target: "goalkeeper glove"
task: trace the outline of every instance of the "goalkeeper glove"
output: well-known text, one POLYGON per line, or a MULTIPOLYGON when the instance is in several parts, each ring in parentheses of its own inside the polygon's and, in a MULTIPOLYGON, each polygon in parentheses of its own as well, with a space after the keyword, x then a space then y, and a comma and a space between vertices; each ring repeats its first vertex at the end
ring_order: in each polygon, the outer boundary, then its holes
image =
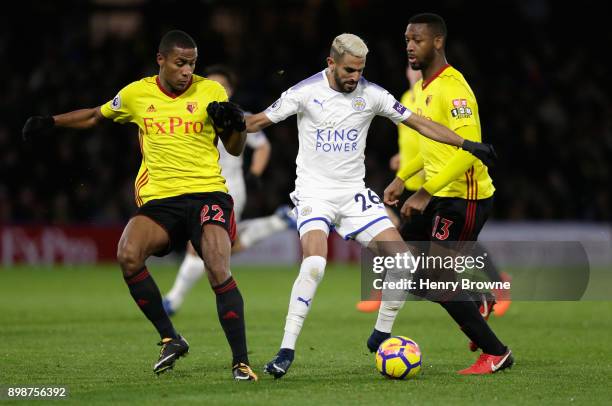
POLYGON ((494 148, 491 144, 486 144, 472 141, 465 139, 463 143, 461 148, 466 151, 470 153, 482 161, 485 166, 492 167, 498 159, 497 155, 494 148))
POLYGON ((239 106, 231 102, 222 102, 212 101, 207 107, 207 113, 211 118, 215 127, 225 130, 234 130, 238 132, 243 132, 246 128, 246 124, 243 113, 239 106))
POLYGON ((52 116, 31 116, 26 122, 22 130, 22 137, 24 141, 27 141, 45 133, 48 130, 54 127, 55 121, 52 116))

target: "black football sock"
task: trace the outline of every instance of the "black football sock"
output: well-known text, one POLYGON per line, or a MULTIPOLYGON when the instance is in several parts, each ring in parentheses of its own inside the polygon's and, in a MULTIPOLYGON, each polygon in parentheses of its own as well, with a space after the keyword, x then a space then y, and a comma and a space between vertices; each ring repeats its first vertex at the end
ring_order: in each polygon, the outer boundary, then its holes
POLYGON ((133 298, 144 314, 150 320, 157 330, 161 338, 177 338, 177 334, 168 316, 163 308, 161 294, 156 284, 146 267, 129 277, 124 277, 130 292, 133 298))
POLYGON ((244 308, 243 299, 234 279, 231 277, 221 284, 212 288, 216 294, 216 298, 218 317, 232 351, 233 358, 232 365, 242 362, 242 363, 249 364, 247 352, 246 336, 244 316, 244 308))
POLYGON ((453 301, 439 302, 460 327, 466 336, 482 349, 485 353, 493 355, 501 355, 506 352, 506 348, 495 335, 481 315, 475 303, 469 299, 468 295, 462 292, 465 299, 464 301, 453 301))

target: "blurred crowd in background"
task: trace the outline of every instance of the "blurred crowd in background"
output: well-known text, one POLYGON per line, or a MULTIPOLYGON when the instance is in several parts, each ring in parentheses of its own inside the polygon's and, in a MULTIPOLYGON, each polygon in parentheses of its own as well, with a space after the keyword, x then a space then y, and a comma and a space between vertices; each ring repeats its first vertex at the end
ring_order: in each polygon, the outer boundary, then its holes
MULTIPOLYGON (((60 113, 104 104, 129 82, 158 73, 155 57, 160 37, 170 29, 184 29, 196 39, 200 51, 196 74, 209 64, 223 63, 233 67, 240 79, 234 100, 247 110, 259 112, 276 100, 282 91, 323 68, 332 39, 343 31, 361 35, 369 47, 365 77, 387 89, 399 99, 407 87, 404 32, 409 16, 422 12, 436 12, 446 19, 449 32, 447 50, 448 62, 464 73, 479 102, 484 141, 494 143, 501 160, 491 171, 496 188, 494 220, 546 220, 611 221, 610 173, 612 157, 612 77, 609 73, 605 55, 612 43, 606 28, 606 14, 596 2, 581 2, 579 10, 551 0, 523 0, 484 3, 447 0, 435 3, 363 0, 255 1, 189 1, 103 0, 50 2, 41 0, 19 2, 17 9, 0 15, 0 74, 3 82, 0 103, 0 223, 7 224, 123 224, 134 212, 133 183, 140 161, 136 126, 114 124, 110 120, 94 130, 80 131, 56 130, 47 137, 28 144, 21 141, 21 128, 29 115, 60 113)), ((280 204, 289 203, 288 195, 293 189, 298 138, 294 117, 265 130, 274 149, 260 189, 250 184, 245 218, 271 213, 280 204)), ((397 150, 397 130, 387 119, 376 118, 370 129, 366 154, 366 183, 380 194, 393 175, 388 161, 397 150)))

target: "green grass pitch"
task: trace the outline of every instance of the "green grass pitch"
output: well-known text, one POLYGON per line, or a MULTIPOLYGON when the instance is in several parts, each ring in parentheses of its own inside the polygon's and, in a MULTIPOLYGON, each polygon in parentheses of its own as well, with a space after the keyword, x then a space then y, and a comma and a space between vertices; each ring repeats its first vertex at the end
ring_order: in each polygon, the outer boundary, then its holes
MULTIPOLYGON (((204 280, 196 287, 174 319, 175 327, 191 342, 190 356, 179 360, 174 370, 157 377, 151 371, 158 354, 156 332, 134 304, 116 265, 94 267, 18 267, 0 270, 0 386, 69 386, 69 403, 98 404, 248 404, 267 405, 284 404, 315 405, 338 404, 400 405, 411 404, 608 404, 612 398, 612 302, 516 302, 503 318, 492 317, 490 322, 499 335, 515 351, 516 363, 510 371, 489 376, 463 377, 455 373, 472 363, 476 356, 468 351, 466 338, 438 305, 424 302, 407 302, 395 326, 394 333, 411 337, 419 343, 423 352, 423 371, 415 380, 388 381, 375 370, 373 355, 367 352, 365 343, 377 315, 357 313, 354 306, 360 294, 358 267, 330 266, 320 287, 298 343, 295 362, 287 376, 277 381, 261 373, 262 367, 277 351, 282 335, 290 289, 298 267, 238 268, 233 271, 245 299, 248 337, 251 363, 260 377, 259 382, 233 382, 230 370, 230 352, 217 319, 213 293, 204 280)), ((163 293, 170 287, 176 269, 166 266, 150 268, 163 293)))

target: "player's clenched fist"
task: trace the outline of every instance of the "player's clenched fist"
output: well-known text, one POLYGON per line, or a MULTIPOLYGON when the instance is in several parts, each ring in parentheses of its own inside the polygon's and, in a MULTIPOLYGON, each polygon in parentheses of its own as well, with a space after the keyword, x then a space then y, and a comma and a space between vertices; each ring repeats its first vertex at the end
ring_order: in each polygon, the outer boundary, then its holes
POLYGON ((41 134, 45 131, 50 129, 54 126, 55 122, 53 116, 31 116, 26 122, 22 130, 22 136, 24 141, 31 139, 41 134))
POLYGON ((476 157, 482 161, 484 165, 491 167, 495 164, 498 158, 494 148, 491 144, 486 144, 478 142, 474 142, 466 139, 462 145, 462 149, 469 152, 476 157))
POLYGON ((244 131, 246 128, 246 124, 242 110, 240 108, 237 104, 230 102, 221 102, 213 101, 207 107, 207 112, 216 127, 224 130, 231 129, 240 132, 244 131))

